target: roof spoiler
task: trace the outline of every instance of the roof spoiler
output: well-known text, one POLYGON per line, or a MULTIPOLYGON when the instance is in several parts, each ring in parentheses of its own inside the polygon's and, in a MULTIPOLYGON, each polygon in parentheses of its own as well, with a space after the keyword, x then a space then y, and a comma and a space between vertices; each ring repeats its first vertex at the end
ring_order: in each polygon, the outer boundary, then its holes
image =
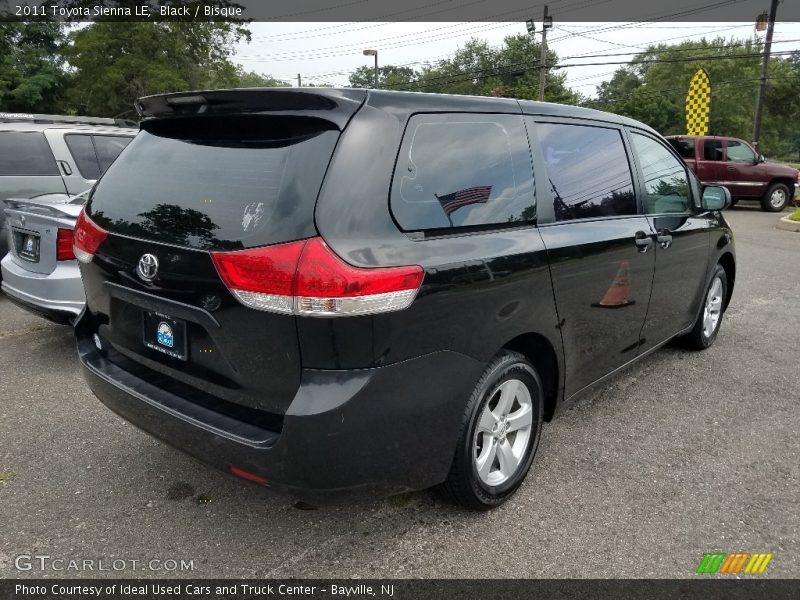
POLYGON ((339 129, 343 129, 351 117, 365 101, 367 94, 366 90, 319 88, 312 90, 292 88, 243 88, 237 89, 201 91, 149 96, 141 98, 136 102, 136 109, 143 119, 183 116, 249 114, 306 116, 321 118, 334 123, 339 129))
POLYGON ((112 126, 134 128, 138 128, 140 124, 136 121, 125 119, 64 115, 53 115, 41 114, 0 112, 0 122, 26 122, 40 124, 71 124, 112 126))

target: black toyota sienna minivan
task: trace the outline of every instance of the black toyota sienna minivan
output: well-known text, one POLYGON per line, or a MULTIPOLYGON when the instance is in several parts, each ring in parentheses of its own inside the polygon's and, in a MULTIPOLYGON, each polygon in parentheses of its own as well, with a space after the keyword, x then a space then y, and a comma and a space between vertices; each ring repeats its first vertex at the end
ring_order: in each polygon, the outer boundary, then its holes
POLYGON ((713 344, 736 279, 733 235, 720 211, 731 201, 725 188, 701 186, 667 142, 648 126, 616 115, 573 107, 508 99, 342 89, 240 89, 150 96, 137 101, 142 130, 97 183, 75 229, 75 253, 80 262, 88 303, 75 328, 83 371, 94 394, 116 413, 169 444, 237 476, 310 502, 365 493, 385 495, 436 486, 455 502, 480 510, 501 505, 521 485, 532 463, 545 422, 568 400, 676 337, 697 350, 713 344))

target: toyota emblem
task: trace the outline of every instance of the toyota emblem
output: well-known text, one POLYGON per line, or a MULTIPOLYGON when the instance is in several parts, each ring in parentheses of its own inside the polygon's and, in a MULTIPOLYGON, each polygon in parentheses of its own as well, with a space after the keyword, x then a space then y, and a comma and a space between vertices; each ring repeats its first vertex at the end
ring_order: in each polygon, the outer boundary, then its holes
POLYGON ((143 255, 138 262, 137 271, 140 278, 147 282, 151 282, 157 275, 159 263, 157 258, 153 255, 148 253, 143 255))

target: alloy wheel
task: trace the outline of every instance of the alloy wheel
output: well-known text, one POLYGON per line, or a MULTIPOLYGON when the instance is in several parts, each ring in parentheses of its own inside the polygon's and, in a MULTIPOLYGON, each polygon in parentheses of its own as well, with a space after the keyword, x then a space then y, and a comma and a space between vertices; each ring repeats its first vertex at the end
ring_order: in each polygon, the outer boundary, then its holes
POLYGON ((704 307, 703 326, 703 333, 706 338, 710 338, 714 333, 719 323, 722 309, 722 300, 723 286, 720 277, 715 277, 709 289, 704 307))
POLYGON ((531 394, 526 384, 517 379, 510 379, 500 385, 486 404, 476 428, 473 446, 473 464, 480 480, 488 486, 498 486, 508 481, 516 472, 525 458, 533 430, 533 410, 531 394))

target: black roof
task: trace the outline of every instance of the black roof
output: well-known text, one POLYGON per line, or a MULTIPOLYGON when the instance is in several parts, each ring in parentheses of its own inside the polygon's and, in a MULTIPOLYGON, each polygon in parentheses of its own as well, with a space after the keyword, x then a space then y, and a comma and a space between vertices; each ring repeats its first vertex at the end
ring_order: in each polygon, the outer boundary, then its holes
POLYGON ((363 104, 400 115, 421 112, 477 112, 520 113, 556 117, 566 117, 628 125, 651 131, 650 127, 632 119, 603 111, 561 104, 507 98, 351 88, 243 88, 237 89, 197 91, 155 95, 139 99, 135 106, 144 119, 192 114, 220 114, 240 112, 279 114, 302 114, 322 117, 343 127, 352 115, 363 104))

